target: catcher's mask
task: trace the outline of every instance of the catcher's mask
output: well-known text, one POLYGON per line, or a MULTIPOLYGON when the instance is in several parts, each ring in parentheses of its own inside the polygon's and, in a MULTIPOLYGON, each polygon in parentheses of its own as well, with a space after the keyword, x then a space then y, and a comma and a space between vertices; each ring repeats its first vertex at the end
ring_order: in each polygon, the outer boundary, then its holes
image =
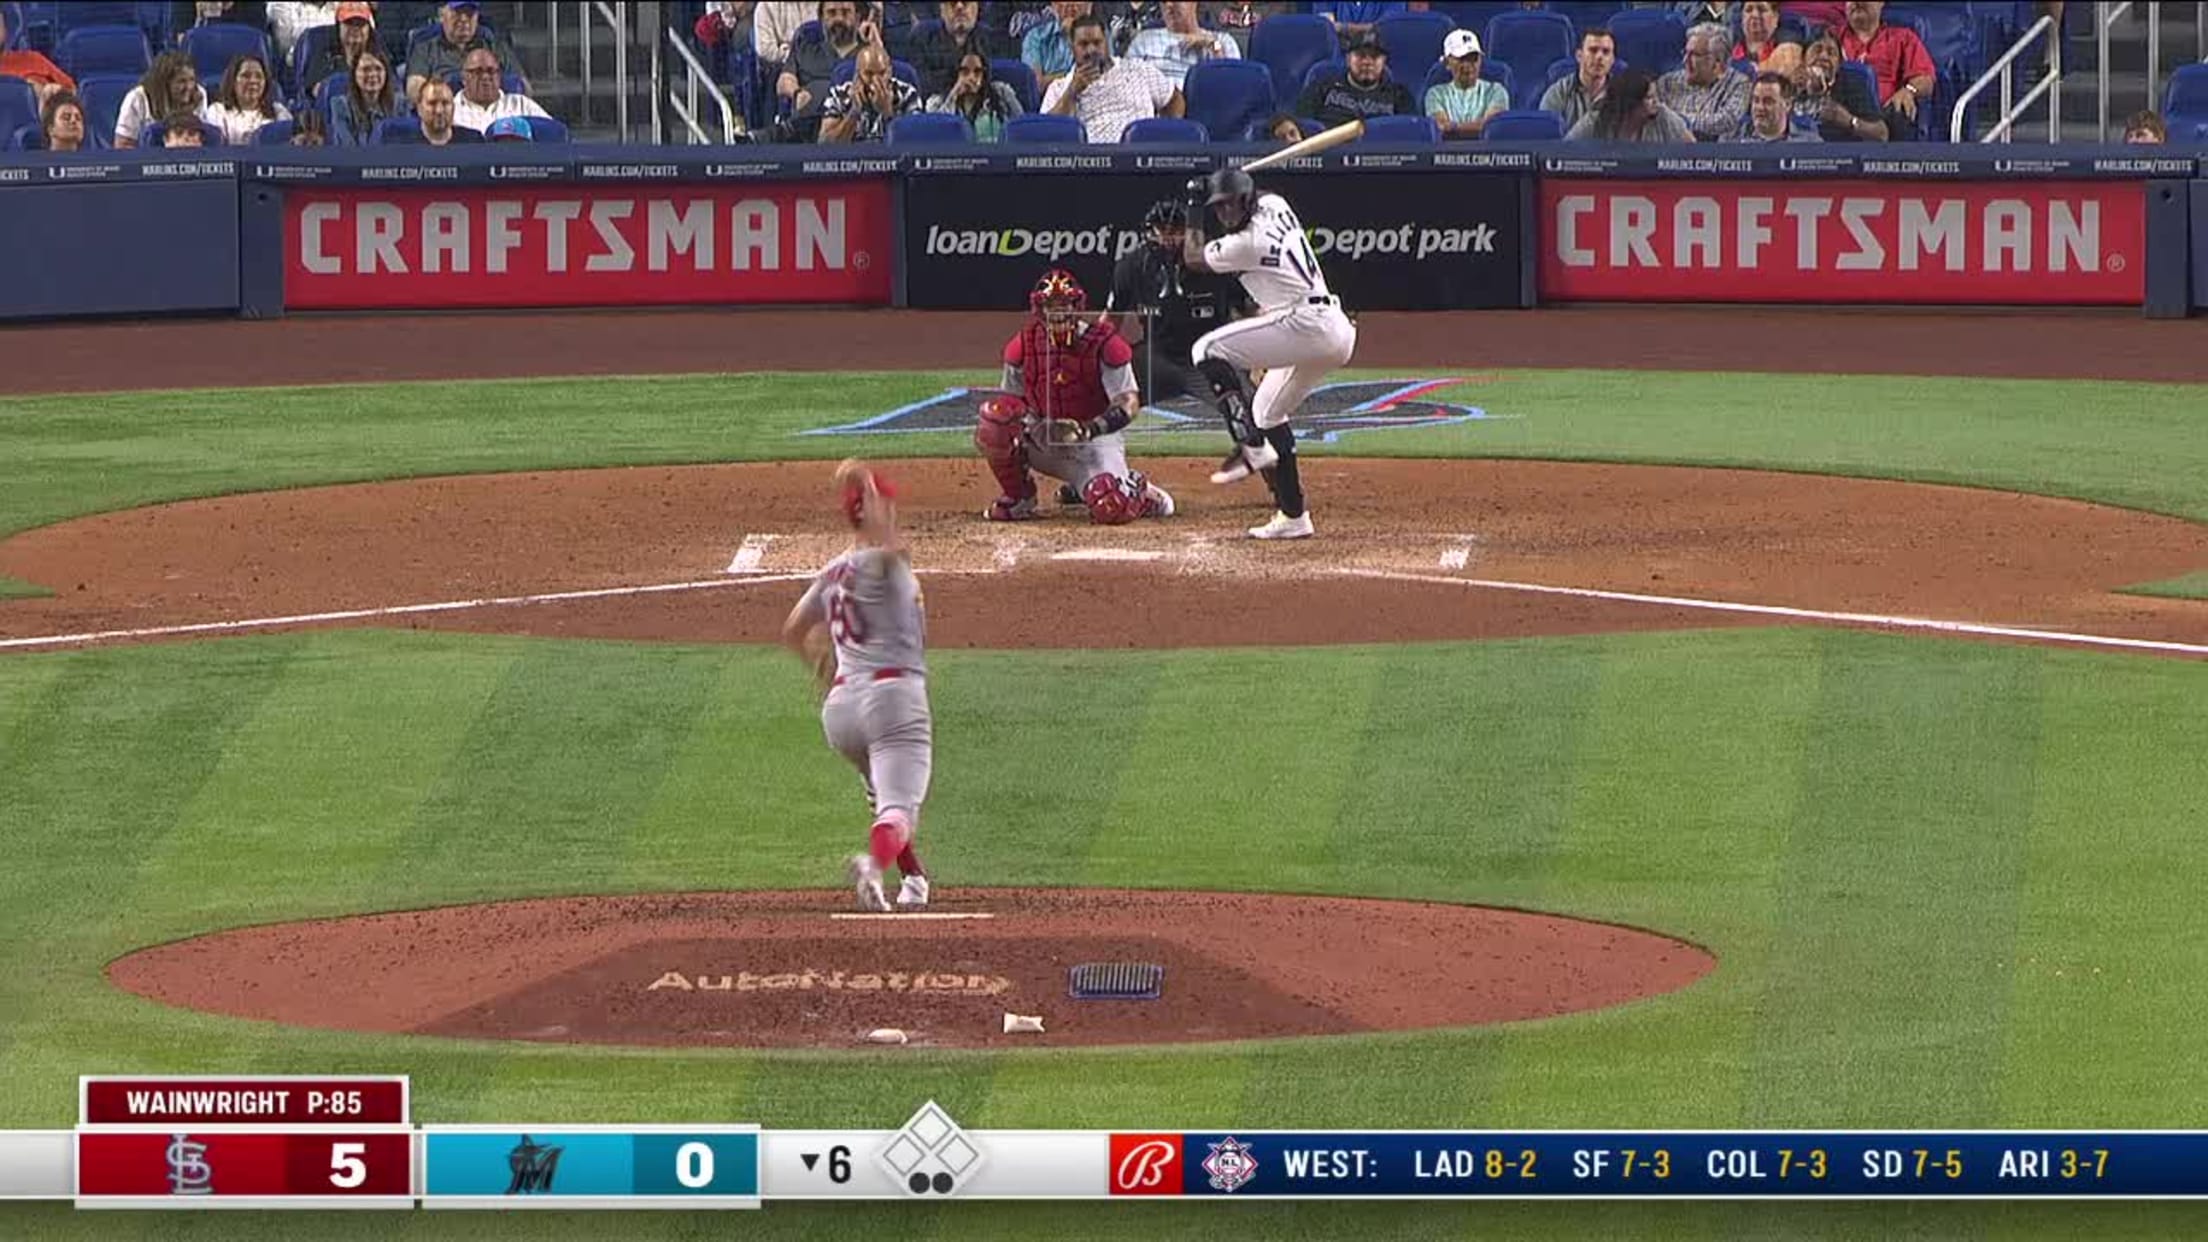
POLYGON ((1177 202, 1161 200, 1150 207, 1144 218, 1144 224, 1152 244, 1177 258, 1182 248, 1185 234, 1185 222, 1181 206, 1177 202))
POLYGON ((1064 269, 1055 268, 1048 271, 1037 281, 1030 298, 1031 310, 1044 320, 1052 339, 1061 345, 1070 345, 1079 333, 1078 315, 1087 308, 1086 292, 1072 273, 1064 269))

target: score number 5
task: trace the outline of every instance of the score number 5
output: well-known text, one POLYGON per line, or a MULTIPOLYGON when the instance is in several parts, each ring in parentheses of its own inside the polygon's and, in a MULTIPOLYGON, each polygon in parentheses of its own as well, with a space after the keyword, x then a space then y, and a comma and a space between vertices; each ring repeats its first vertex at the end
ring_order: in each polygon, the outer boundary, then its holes
POLYGON ((331 1160, 333 1171, 330 1176, 331 1184, 340 1189, 354 1189, 364 1185, 368 1174, 367 1166, 361 1158, 368 1148, 365 1143, 335 1143, 331 1149, 331 1160))

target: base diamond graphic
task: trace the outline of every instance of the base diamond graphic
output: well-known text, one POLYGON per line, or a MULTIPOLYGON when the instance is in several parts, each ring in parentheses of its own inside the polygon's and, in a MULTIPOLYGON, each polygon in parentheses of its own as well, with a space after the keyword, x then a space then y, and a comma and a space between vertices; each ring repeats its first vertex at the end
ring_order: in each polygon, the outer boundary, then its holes
POLYGON ((943 1197, 953 1195, 972 1177, 984 1158, 980 1148, 964 1136, 960 1126, 932 1099, 918 1109, 877 1157, 894 1179, 915 1197, 943 1197))

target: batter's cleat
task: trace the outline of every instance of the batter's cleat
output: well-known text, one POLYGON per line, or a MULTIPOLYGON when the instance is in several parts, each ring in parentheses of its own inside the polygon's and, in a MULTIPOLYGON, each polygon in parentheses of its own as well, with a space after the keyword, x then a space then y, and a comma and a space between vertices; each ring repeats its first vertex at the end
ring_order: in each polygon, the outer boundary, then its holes
POLYGON ((1078 491, 1072 484, 1061 484, 1056 495, 1057 503, 1063 506, 1079 506, 1085 504, 1078 491))
POLYGON ((1229 456, 1211 476, 1213 484, 1228 484, 1237 482, 1253 474, 1276 465, 1280 460, 1278 451, 1267 442, 1253 446, 1245 445, 1229 456))
POLYGON ((1170 517, 1176 512, 1177 506, 1173 497, 1162 488, 1150 482, 1146 487, 1143 516, 1154 518, 1170 517))
POLYGON ((924 875, 908 875, 903 878, 895 903, 898 908, 904 910, 923 910, 929 903, 930 891, 929 882, 924 875))
POLYGON ((1034 520, 1040 517, 1035 498, 1030 496, 1017 499, 1001 497, 996 500, 981 515, 987 520, 1001 522, 1034 520))
POLYGON ((867 854, 853 856, 850 863, 850 875, 860 910, 872 912, 889 912, 892 906, 884 891, 882 871, 867 854))
POLYGON ((1309 538, 1315 534, 1315 528, 1308 513, 1294 518, 1289 518, 1284 514, 1276 512, 1274 518, 1264 525, 1249 528, 1249 537, 1261 540, 1283 540, 1309 538))

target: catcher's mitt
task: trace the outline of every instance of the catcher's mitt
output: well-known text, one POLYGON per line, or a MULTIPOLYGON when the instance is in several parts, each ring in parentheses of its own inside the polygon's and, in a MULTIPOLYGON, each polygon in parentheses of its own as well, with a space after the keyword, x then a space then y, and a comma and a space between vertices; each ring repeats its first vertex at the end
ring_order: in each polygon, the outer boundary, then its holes
POLYGON ((1039 443, 1050 445, 1065 445, 1082 443, 1094 438, 1095 428, 1091 422, 1061 419, 1045 419, 1037 418, 1030 433, 1039 443))

